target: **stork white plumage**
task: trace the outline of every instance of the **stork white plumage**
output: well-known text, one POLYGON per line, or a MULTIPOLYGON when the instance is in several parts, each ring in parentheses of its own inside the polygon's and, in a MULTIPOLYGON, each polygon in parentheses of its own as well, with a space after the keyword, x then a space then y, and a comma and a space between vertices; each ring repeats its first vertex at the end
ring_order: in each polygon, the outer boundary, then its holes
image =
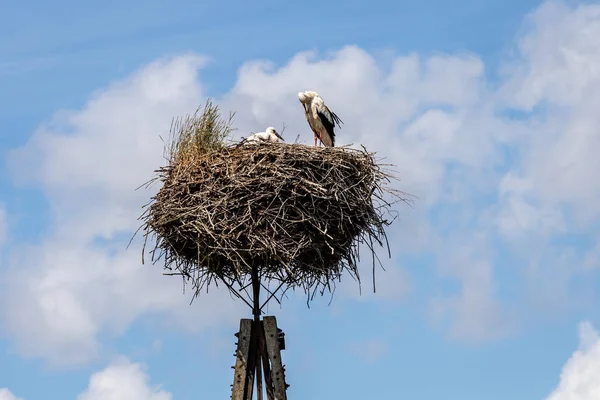
POLYGON ((279 139, 284 140, 278 132, 273 127, 269 127, 263 132, 255 133, 244 139, 243 142, 245 144, 255 144, 263 142, 278 143, 279 139))
POLYGON ((298 98, 303 106, 305 112, 305 116, 314 134, 314 145, 317 146, 317 138, 321 143, 327 147, 333 147, 335 144, 335 134, 334 129, 337 123, 338 128, 343 122, 337 115, 328 108, 319 94, 313 91, 298 92, 298 98))

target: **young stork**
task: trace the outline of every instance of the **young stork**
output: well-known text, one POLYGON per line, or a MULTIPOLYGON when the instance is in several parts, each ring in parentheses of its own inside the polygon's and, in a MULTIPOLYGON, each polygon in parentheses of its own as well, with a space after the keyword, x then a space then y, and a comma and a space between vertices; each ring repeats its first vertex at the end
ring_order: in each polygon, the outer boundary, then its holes
POLYGON ((306 119, 314 134, 314 145, 317 146, 317 137, 321 143, 327 147, 333 147, 335 144, 335 135, 334 130, 336 123, 339 128, 343 122, 337 115, 328 108, 319 94, 313 91, 298 92, 298 98, 304 109, 306 119))
POLYGON ((268 127, 265 132, 261 132, 255 133, 244 139, 243 139, 242 143, 247 144, 256 144, 262 142, 266 142, 275 143, 279 142, 279 139, 284 140, 278 132, 272 127, 268 127))

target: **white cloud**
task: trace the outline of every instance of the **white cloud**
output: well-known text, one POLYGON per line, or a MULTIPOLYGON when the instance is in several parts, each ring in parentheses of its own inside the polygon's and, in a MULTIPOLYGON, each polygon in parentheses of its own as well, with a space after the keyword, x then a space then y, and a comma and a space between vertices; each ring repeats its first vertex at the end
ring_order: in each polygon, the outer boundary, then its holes
POLYGON ((23 400, 23 399, 16 397, 11 391, 6 388, 0 388, 0 400, 23 400))
MULTIPOLYGON (((530 222, 524 227, 535 230, 541 228, 546 232, 557 232, 564 228, 564 214, 562 207, 571 207, 578 226, 585 226, 590 220, 600 217, 600 187, 594 173, 600 168, 600 162, 597 155, 600 150, 597 128, 600 122, 600 116, 597 111, 600 106, 600 53, 596 38, 600 35, 600 5, 594 4, 572 7, 560 2, 552 1, 544 4, 528 17, 528 32, 519 42, 520 56, 511 68, 511 74, 501 91, 507 104, 513 107, 533 112, 527 132, 518 143, 524 149, 522 161, 503 179, 501 192, 522 208, 529 206, 540 211, 530 214, 530 222)), ((507 209, 516 209, 516 205, 506 204, 507 209)))
MULTIPOLYGON (((154 385, 150 383, 148 375, 144 364, 134 363, 122 356, 118 356, 104 369, 91 375, 88 386, 82 393, 77 396, 77 400, 172 400, 172 394, 164 389, 159 385, 154 385)), ((9 390, 5 388, 0 388, 0 400, 24 400, 17 397, 9 390)))
POLYGON ((573 240, 576 236, 590 239, 598 236, 598 224, 600 217, 600 185, 595 173, 600 167, 597 155, 600 151, 600 141, 598 136, 600 97, 600 51, 596 38, 600 33, 600 4, 579 4, 550 1, 544 3, 528 17, 526 31, 519 41, 519 54, 506 69, 505 81, 499 91, 497 108, 508 107, 523 114, 518 134, 512 136, 508 142, 512 159, 509 168, 500 181, 495 217, 498 231, 511 245, 512 255, 518 255, 528 291, 527 297, 538 307, 546 304, 547 309, 591 308, 598 298, 598 292, 591 284, 573 285, 574 277, 591 283, 598 266, 597 250, 583 241, 573 240))
POLYGON ((138 363, 132 363, 128 360, 124 358, 120 358, 103 370, 92 375, 87 389, 77 397, 77 400, 119 400, 123 399, 134 400, 172 400, 172 394, 164 390, 159 386, 150 385, 148 376, 143 366, 138 363))
POLYGON ((562 370, 559 383, 557 387, 545 400, 595 400, 600 398, 600 381, 598 378, 600 375, 600 337, 598 333, 589 322, 584 322, 580 324, 579 331, 580 343, 579 348, 566 363, 562 370))
POLYGON ((111 84, 108 88, 96 92, 81 111, 59 111, 50 122, 43 125, 36 131, 25 146, 9 153, 9 165, 18 181, 24 183, 40 183, 44 187, 51 203, 58 235, 67 240, 85 241, 97 235, 109 239, 115 234, 137 228, 137 221, 130 217, 148 197, 148 191, 134 189, 149 179, 154 169, 163 164, 163 144, 159 136, 166 138, 172 117, 192 111, 204 101, 202 88, 197 79, 198 68, 203 65, 203 58, 189 55, 155 62, 141 69, 128 78, 111 84))
POLYGON ((8 304, 17 302, 20 307, 6 307, 3 311, 6 327, 15 337, 20 350, 24 355, 48 357, 55 364, 75 364, 84 362, 100 354, 101 347, 97 339, 102 332, 117 335, 122 334, 137 317, 144 315, 161 315, 165 324, 196 331, 220 322, 230 323, 240 311, 241 304, 234 304, 225 291, 214 291, 201 297, 189 307, 190 294, 184 297, 180 279, 162 276, 159 267, 150 265, 140 266, 139 251, 119 251, 113 256, 105 249, 92 246, 75 247, 59 242, 49 241, 19 260, 22 270, 10 273, 11 287, 0 297, 8 304), (204 306, 208 301, 223 304, 219 309, 204 306))
POLYGON ((219 310, 200 306, 209 299, 204 296, 190 308, 190 295, 183 296, 181 280, 162 276, 160 266, 141 265, 140 240, 125 252, 127 240, 140 223, 136 220, 152 191, 134 189, 152 177, 152 171, 163 163, 163 144, 158 136, 168 131, 172 117, 193 110, 205 100, 196 74, 203 60, 196 56, 183 56, 168 60, 160 60, 95 94, 81 111, 59 112, 52 122, 38 129, 26 145, 10 154, 10 164, 19 182, 42 184, 52 209, 53 233, 39 245, 24 245, 13 249, 12 263, 2 277, 10 289, 0 294, 0 314, 4 321, 4 329, 13 335, 17 348, 25 355, 47 358, 51 363, 65 365, 85 362, 102 354, 98 337, 103 333, 122 334, 137 317, 150 314, 162 315, 169 324, 197 330, 225 320, 228 324, 241 305, 232 302, 226 292, 214 291, 207 296, 223 305, 219 310), (126 241, 116 235, 127 233, 126 241), (104 245, 98 239, 108 240, 104 245))
POLYGON ((508 316, 501 303, 496 297, 496 288, 494 284, 492 264, 485 259, 486 254, 471 254, 472 249, 463 247, 463 249, 456 249, 457 255, 449 255, 445 269, 448 277, 458 282, 459 288, 458 293, 436 297, 431 300, 431 316, 435 322, 444 324, 449 322, 451 336, 458 339, 481 340, 497 339, 505 336, 511 331, 516 315, 508 316))

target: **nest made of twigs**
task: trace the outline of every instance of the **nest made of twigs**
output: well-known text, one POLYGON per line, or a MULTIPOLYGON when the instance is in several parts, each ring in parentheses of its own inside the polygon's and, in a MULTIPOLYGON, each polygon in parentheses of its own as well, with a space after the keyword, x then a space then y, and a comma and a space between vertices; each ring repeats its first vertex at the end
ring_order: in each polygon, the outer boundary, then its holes
MULTIPOLYGON (((365 243, 375 258, 374 244, 387 245, 384 228, 392 221, 387 219, 393 203, 407 198, 402 193, 385 186, 393 177, 382 170, 371 152, 346 147, 326 148, 284 143, 228 146, 214 143, 209 146, 197 146, 181 145, 183 128, 180 129, 178 145, 173 145, 168 166, 158 169, 156 179, 164 184, 148 205, 142 217, 145 236, 155 236, 155 247, 152 251, 153 261, 163 259, 166 268, 191 280, 197 293, 204 286, 216 281, 225 282, 230 289, 234 283, 242 285, 255 267, 265 279, 278 282, 290 288, 300 287, 309 293, 326 288, 345 271, 359 280, 358 267, 359 245, 365 243)), ((208 127, 187 124, 187 137, 208 127)), ((210 123, 211 128, 220 127, 219 134, 224 137, 229 125, 210 123)), ((203 116, 215 108, 208 103, 203 116)))

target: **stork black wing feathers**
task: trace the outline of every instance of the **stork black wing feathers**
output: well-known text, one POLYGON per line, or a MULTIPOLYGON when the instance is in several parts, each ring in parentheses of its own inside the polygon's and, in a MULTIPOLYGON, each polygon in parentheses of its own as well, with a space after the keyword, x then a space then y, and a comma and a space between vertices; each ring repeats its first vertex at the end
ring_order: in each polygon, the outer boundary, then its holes
POLYGON ((340 127, 341 127, 341 124, 343 124, 343 121, 333 112, 327 107, 326 108, 329 113, 330 113, 333 120, 333 122, 337 123, 337 126, 340 127))
POLYGON ((335 137, 334 128, 337 123, 337 127, 342 127, 339 125, 344 123, 334 112, 332 112, 329 108, 325 106, 324 112, 318 111, 317 110, 317 114, 326 130, 330 136, 332 141, 332 145, 336 144, 335 143, 335 137))

